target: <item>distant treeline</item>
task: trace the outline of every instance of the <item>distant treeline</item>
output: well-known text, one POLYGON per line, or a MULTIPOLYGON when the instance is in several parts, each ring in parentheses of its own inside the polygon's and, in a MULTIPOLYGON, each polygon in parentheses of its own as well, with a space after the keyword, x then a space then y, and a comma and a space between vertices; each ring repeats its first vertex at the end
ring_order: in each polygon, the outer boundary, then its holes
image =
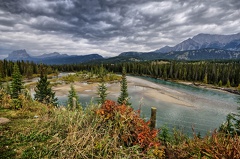
POLYGON ((40 74, 40 66, 43 66, 45 69, 47 74, 54 73, 58 72, 56 71, 58 70, 52 70, 52 66, 45 65, 41 64, 36 64, 32 62, 24 61, 20 61, 14 62, 6 60, 0 60, 0 78, 12 77, 14 63, 17 63, 19 70, 21 74, 22 75, 27 78, 31 78, 35 75, 33 74, 40 74))
MULTIPOLYGON (((240 82, 240 61, 193 61, 189 62, 181 61, 153 61, 149 62, 134 62, 111 64, 102 64, 108 71, 116 73, 120 73, 124 65, 128 74, 146 76, 148 76, 156 78, 160 78, 166 80, 170 79, 173 80, 181 80, 197 82, 202 82, 221 86, 223 85, 235 87, 239 86, 240 82)), ((65 65, 53 66, 53 70, 57 69, 60 71, 78 71, 83 70, 94 71, 98 71, 99 65, 95 64, 81 64, 77 65, 65 65)))
MULTIPOLYGON (((223 85, 235 87, 239 86, 240 82, 240 60, 236 61, 193 61, 189 62, 183 61, 159 61, 137 62, 133 62, 110 64, 102 64, 108 71, 116 73, 121 73, 123 65, 125 66, 127 74, 146 76, 168 80, 181 80, 197 82, 202 82, 221 86, 223 85)), ((52 73, 65 72, 71 72, 87 70, 92 72, 97 73, 101 64, 75 64, 69 65, 43 65, 46 69, 48 74, 52 73)), ((21 74, 27 78, 31 78, 33 74, 39 74, 39 69, 41 64, 36 64, 31 62, 17 61, 21 74)), ((14 62, 4 60, 0 62, 0 77, 7 77, 11 76, 13 69, 14 62)))
POLYGON ((129 63, 125 64, 127 69, 127 72, 132 74, 139 75, 147 75, 156 78, 176 80, 183 80, 197 82, 202 82, 210 84, 219 85, 229 85, 229 84, 234 87, 239 85, 240 83, 240 63, 238 62, 217 63, 215 62, 178 62, 174 61, 166 62, 161 62, 155 61, 157 62, 134 63, 129 63))

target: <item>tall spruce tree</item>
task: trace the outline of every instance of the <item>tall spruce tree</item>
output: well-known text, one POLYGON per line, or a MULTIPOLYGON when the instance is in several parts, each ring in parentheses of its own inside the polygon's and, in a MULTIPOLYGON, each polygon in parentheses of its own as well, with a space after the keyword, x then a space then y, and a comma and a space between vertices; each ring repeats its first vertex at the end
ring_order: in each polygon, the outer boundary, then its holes
POLYGON ((13 69, 12 79, 11 86, 11 97, 14 99, 18 99, 18 97, 21 92, 21 91, 23 88, 22 75, 20 73, 18 65, 15 62, 13 69))
POLYGON ((106 76, 106 71, 103 66, 102 64, 100 68, 100 69, 98 73, 99 73, 99 77, 101 78, 101 83, 98 87, 98 91, 97 93, 99 96, 98 102, 99 104, 103 104, 105 102, 107 95, 107 89, 104 79, 105 74, 106 76))
POLYGON ((67 105, 68 109, 72 110, 75 109, 74 106, 73 101, 75 100, 73 98, 77 99, 76 100, 76 104, 75 102, 76 106, 76 109, 80 109, 81 107, 80 102, 79 104, 79 99, 76 93, 76 91, 73 85, 71 85, 71 88, 69 92, 68 97, 67 105))
POLYGON ((205 73, 203 81, 203 83, 208 84, 208 77, 207 73, 205 73))
POLYGON ((227 82, 226 87, 229 87, 227 88, 231 87, 230 80, 228 78, 227 82))
POLYGON ((23 88, 22 75, 20 73, 19 68, 16 62, 13 67, 12 80, 10 87, 10 93, 12 100, 12 107, 13 105, 15 109, 21 108, 22 107, 22 103, 20 99, 19 100, 19 95, 20 95, 23 88))
POLYGON ((103 80, 99 86, 98 85, 98 90, 97 94, 99 95, 98 103, 101 104, 103 104, 105 102, 107 95, 107 88, 104 81, 103 80))
POLYGON ((48 75, 44 74, 44 70, 43 67, 41 67, 40 78, 38 81, 37 85, 35 89, 36 94, 33 96, 35 96, 34 98, 35 100, 45 104, 54 104, 52 105, 57 106, 57 100, 58 100, 55 96, 55 92, 53 92, 51 87, 50 84, 51 83, 47 80, 47 76, 48 75))
POLYGON ((121 83, 121 93, 118 99, 118 103, 121 104, 131 105, 130 101, 129 103, 129 98, 128 94, 127 85, 126 72, 125 67, 123 67, 122 72, 122 79, 120 85, 121 83))

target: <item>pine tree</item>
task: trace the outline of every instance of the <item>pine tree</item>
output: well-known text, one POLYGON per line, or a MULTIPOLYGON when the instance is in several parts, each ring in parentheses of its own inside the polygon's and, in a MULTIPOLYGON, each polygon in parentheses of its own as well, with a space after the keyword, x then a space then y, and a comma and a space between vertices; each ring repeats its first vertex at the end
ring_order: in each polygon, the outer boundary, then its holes
POLYGON ((105 102, 107 95, 107 88, 104 81, 102 81, 100 85, 98 87, 98 93, 97 93, 99 96, 98 102, 99 104, 103 104, 105 102))
POLYGON ((222 87, 222 80, 220 80, 218 84, 219 87, 222 87))
POLYGON ((11 96, 13 99, 17 99, 23 88, 22 75, 20 73, 18 65, 15 63, 14 65, 12 77, 11 90, 11 96))
POLYGON ((106 77, 106 71, 104 67, 103 66, 102 64, 98 71, 98 75, 103 81, 104 77, 105 75, 106 77))
POLYGON ((104 76, 106 76, 106 71, 103 66, 102 64, 99 70, 98 74, 101 79, 101 83, 98 87, 98 91, 97 93, 99 96, 98 102, 99 104, 103 104, 105 102, 107 95, 107 88, 104 81, 104 76))
POLYGON ((121 93, 118 99, 118 103, 121 104, 131 105, 131 103, 127 100, 129 100, 127 86, 126 72, 125 67, 123 67, 122 72, 121 88, 121 93))
POLYGON ((75 86, 71 85, 71 88, 68 95, 68 99, 67 103, 68 109, 72 110, 75 109, 74 106, 73 102, 73 98, 77 99, 76 100, 76 109, 80 109, 81 107, 80 103, 79 105, 79 100, 74 87, 75 86))
POLYGON ((44 74, 43 68, 41 68, 40 79, 38 81, 37 85, 35 89, 35 93, 37 93, 33 96, 35 96, 35 100, 45 104, 54 104, 52 105, 57 106, 57 98, 55 96, 55 92, 53 92, 51 86, 50 88, 50 83, 47 79, 47 75, 44 74))
POLYGON ((231 87, 230 80, 228 78, 227 82, 226 87, 231 87))
POLYGON ((206 72, 203 80, 203 83, 207 84, 208 82, 208 76, 206 72))

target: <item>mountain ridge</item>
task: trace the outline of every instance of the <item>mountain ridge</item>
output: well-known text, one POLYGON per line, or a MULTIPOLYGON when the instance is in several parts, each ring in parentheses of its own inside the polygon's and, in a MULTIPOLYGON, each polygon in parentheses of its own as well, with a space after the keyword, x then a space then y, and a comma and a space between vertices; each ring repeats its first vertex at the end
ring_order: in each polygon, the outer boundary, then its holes
POLYGON ((70 55, 65 54, 61 54, 57 52, 52 52, 54 53, 45 53, 41 55, 37 56, 33 56, 33 57, 38 58, 51 58, 62 57, 66 57, 70 55))
POLYGON ((194 36, 185 40, 178 44, 173 47, 165 46, 157 50, 149 52, 138 52, 134 51, 124 52, 120 53, 118 56, 107 58, 103 58, 100 54, 80 55, 73 55, 61 54, 57 52, 50 53, 37 56, 31 56, 27 53, 25 49, 21 50, 16 50, 9 54, 9 56, 5 59, 15 61, 19 60, 32 61, 37 63, 54 64, 62 64, 83 63, 87 63, 92 62, 96 63, 105 62, 111 63, 120 62, 124 62, 154 60, 160 59, 177 60, 198 60, 229 59, 240 59, 240 33, 229 35, 207 34, 200 33, 200 34, 194 36))
POLYGON ((87 62, 98 59, 103 59, 103 57, 101 55, 97 54, 79 55, 73 55, 61 54, 57 52, 50 53, 46 53, 38 56, 30 56, 25 49, 21 49, 23 50, 16 50, 11 52, 6 59, 6 60, 15 61, 23 60, 24 61, 32 61, 36 63, 53 64, 65 64, 78 63, 82 63, 87 62))
POLYGON ((210 49, 212 48, 229 50, 236 51, 240 51, 240 33, 228 35, 211 34, 207 34, 201 33, 197 35, 196 35, 191 38, 189 38, 176 45, 172 47, 168 46, 165 46, 159 49, 155 50, 155 52, 164 53, 170 52, 173 51, 177 51, 196 50, 208 48, 210 49))
MULTIPOLYGON (((240 59, 240 51, 235 51, 219 49, 210 49, 207 48, 203 49, 196 50, 176 51, 172 51, 167 53, 149 52, 125 52, 121 54, 118 57, 122 60, 125 56, 125 62, 134 61, 156 60, 161 60, 159 59, 166 60, 225 60, 236 59, 240 59), (133 59, 135 60, 130 60, 133 59)), ((115 59, 116 61, 116 56, 115 59)))

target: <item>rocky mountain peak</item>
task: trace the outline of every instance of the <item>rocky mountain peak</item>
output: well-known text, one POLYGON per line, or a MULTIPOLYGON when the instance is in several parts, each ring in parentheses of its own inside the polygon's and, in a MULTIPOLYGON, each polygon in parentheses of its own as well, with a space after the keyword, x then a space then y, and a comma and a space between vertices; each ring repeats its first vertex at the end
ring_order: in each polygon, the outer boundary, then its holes
POLYGON ((16 50, 11 52, 6 59, 9 60, 15 60, 13 61, 20 60, 25 60, 30 58, 30 56, 26 51, 25 49, 21 50, 16 50))
POLYGON ((238 51, 240 50, 239 43, 240 37, 240 33, 236 34, 228 35, 208 34, 204 34, 202 33, 197 35, 192 38, 189 38, 178 44, 173 47, 166 46, 155 51, 156 52, 160 52, 165 53, 173 51, 178 51, 195 50, 207 48, 225 49, 227 50, 238 51))

